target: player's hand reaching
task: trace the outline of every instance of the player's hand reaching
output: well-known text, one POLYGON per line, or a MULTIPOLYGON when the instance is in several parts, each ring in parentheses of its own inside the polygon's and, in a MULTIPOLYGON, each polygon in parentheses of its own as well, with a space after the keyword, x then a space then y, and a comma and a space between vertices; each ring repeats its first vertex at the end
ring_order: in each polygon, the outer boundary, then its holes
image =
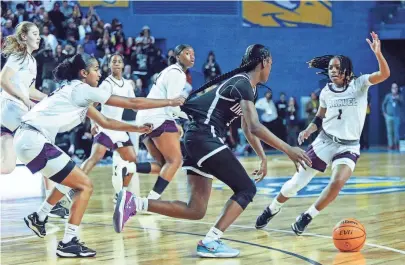
POLYGON ((169 105, 173 107, 178 106, 182 106, 184 103, 186 99, 187 98, 185 98, 181 96, 173 99, 171 99, 169 101, 169 105))
POLYGON ((137 132, 141 133, 150 134, 148 133, 152 132, 153 128, 153 124, 147 123, 143 124, 145 125, 139 126, 135 126, 138 128, 137 132))
POLYGON ((252 174, 258 178, 255 178, 255 182, 257 183, 261 181, 267 174, 267 159, 265 158, 261 160, 260 169, 254 171, 252 174))
POLYGON ((305 170, 306 168, 306 166, 312 166, 312 162, 311 160, 305 152, 305 151, 298 147, 290 147, 290 149, 286 153, 290 159, 294 162, 297 172, 299 171, 299 165, 301 165, 305 170))
POLYGON ((381 52, 381 48, 380 41, 378 36, 375 32, 371 32, 370 34, 372 38, 372 41, 369 41, 371 40, 367 38, 366 40, 370 47, 372 51, 376 54, 382 53, 381 52))
POLYGON ((99 133, 99 128, 97 124, 92 124, 91 129, 91 133, 93 136, 99 133))
POLYGON ((306 129, 305 130, 300 132, 298 138, 298 144, 301 145, 302 145, 303 142, 309 138, 312 133, 310 130, 306 129))
POLYGON ((33 103, 29 98, 26 98, 22 99, 23 103, 27 106, 28 110, 32 109, 35 105, 34 101, 33 103))

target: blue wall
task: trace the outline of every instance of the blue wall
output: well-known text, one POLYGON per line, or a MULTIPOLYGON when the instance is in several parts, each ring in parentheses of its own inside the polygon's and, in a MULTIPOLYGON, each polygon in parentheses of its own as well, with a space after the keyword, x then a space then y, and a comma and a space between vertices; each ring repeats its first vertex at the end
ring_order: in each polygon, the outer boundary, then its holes
MULTIPOLYGON (((371 50, 365 40, 369 35, 369 26, 368 19, 369 9, 375 6, 375 2, 344 2, 333 2, 333 28, 252 28, 242 27, 242 16, 225 16, 215 15, 211 16, 197 15, 137 15, 133 13, 135 2, 130 3, 130 8, 110 8, 96 7, 97 11, 104 21, 111 22, 112 18, 118 18, 123 23, 126 36, 137 36, 143 25, 147 25, 151 28, 152 34, 155 38, 167 38, 167 47, 173 47, 180 43, 187 43, 193 46, 196 52, 196 65, 194 70, 200 71, 209 51, 214 50, 219 64, 225 72, 238 66, 247 46, 253 43, 261 43, 270 47, 273 57, 273 69, 268 84, 273 90, 277 99, 279 92, 283 91, 298 98, 309 95, 311 91, 318 89, 318 83, 320 76, 315 75, 316 70, 307 68, 305 62, 315 56, 326 54, 344 54, 352 58, 356 74, 369 73, 378 69, 378 65, 371 50)), ((374 111, 371 118, 372 122, 371 126, 380 126, 378 111, 374 111)), ((379 134, 371 134, 371 143, 378 143, 379 134)), ((376 88, 371 89, 372 99, 377 99, 376 88)))

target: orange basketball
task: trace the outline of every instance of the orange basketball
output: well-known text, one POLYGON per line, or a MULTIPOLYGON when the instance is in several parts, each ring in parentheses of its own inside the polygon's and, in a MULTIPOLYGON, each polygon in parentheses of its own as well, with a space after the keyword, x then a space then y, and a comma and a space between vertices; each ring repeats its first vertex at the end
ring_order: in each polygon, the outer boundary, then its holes
POLYGON ((351 218, 341 220, 333 229, 333 240, 335 247, 339 250, 343 252, 356 252, 361 250, 365 243, 366 237, 366 232, 364 227, 358 220, 351 218))

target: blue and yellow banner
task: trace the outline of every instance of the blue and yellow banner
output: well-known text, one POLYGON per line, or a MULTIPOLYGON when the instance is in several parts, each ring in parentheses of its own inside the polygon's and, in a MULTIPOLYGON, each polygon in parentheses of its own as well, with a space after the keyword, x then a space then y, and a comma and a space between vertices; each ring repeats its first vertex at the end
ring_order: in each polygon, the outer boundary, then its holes
POLYGON ((97 6, 112 7, 128 7, 129 5, 129 0, 87 0, 79 0, 79 5, 83 7, 97 6))
POLYGON ((242 1, 242 7, 243 25, 249 27, 332 27, 332 1, 280 1, 242 1))

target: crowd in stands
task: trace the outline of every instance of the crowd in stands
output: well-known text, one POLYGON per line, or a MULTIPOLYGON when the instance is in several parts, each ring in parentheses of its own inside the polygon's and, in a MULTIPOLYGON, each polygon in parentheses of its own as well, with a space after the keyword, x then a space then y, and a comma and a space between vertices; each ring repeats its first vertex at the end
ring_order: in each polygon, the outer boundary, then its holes
MULTIPOLYGON (((116 18, 108 22, 99 17, 95 8, 89 7, 85 14, 76 1, 1 1, 1 41, 4 42, 4 38, 14 33, 15 26, 22 21, 31 21, 38 26, 42 39, 40 48, 35 54, 38 67, 38 73, 36 81, 36 88, 48 94, 54 91, 59 86, 53 79, 52 70, 65 59, 78 53, 85 53, 93 55, 99 60, 102 76, 101 81, 109 75, 108 62, 111 55, 118 52, 123 55, 125 64, 124 73, 124 78, 132 80, 134 90, 136 97, 145 97, 159 72, 169 65, 169 57, 175 52, 171 48, 165 53, 155 46, 155 39, 152 35, 151 29, 147 26, 142 27, 138 36, 126 36, 123 29, 124 25, 116 18)), ((283 92, 278 100, 274 102, 272 93, 268 92, 264 97, 257 100, 256 105, 262 123, 279 137, 292 145, 296 145, 298 133, 312 120, 319 106, 317 94, 312 93, 311 98, 305 106, 305 120, 300 119, 298 104, 293 96, 288 97, 283 92)), ((92 136, 90 132, 90 122, 86 122, 72 131, 58 136, 57 143, 63 150, 76 157, 83 159, 89 155, 92 143, 92 136)), ((240 128, 240 121, 235 121, 231 127, 226 140, 229 146, 238 154, 245 154, 251 152, 240 128)), ((215 58, 215 54, 211 50, 201 68, 206 82, 221 74, 221 69, 215 58)), ((388 97, 383 108, 385 117, 391 115, 392 100, 388 97)), ((188 71, 186 90, 192 90, 192 80, 191 75, 188 71)), ((131 121, 136 117, 124 112, 127 121, 131 121)), ((5 60, 2 56, 2 66, 5 60)), ((396 143, 392 143, 393 148, 396 143)))

